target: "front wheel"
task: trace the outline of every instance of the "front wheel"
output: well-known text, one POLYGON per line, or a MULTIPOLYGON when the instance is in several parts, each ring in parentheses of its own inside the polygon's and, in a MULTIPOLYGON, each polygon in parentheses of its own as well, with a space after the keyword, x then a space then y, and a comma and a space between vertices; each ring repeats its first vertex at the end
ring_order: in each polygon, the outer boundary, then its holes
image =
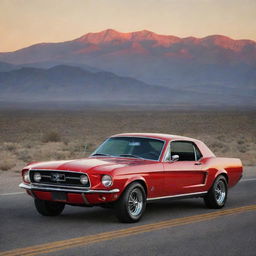
POLYGON ((226 178, 222 175, 221 175, 217 177, 213 185, 206 196, 204 198, 205 203, 208 208, 214 208, 216 209, 224 207, 227 197, 227 191, 228 193, 227 184, 226 178))
POLYGON ((142 216, 146 206, 146 195, 145 191, 143 187, 140 183, 136 182, 135 182, 130 185, 127 188, 123 193, 122 195, 116 204, 116 205, 115 209, 117 218, 122 222, 125 222, 130 223, 137 222, 142 216))
POLYGON ((58 202, 47 201, 38 199, 36 199, 34 200, 35 206, 36 208, 39 213, 44 216, 57 216, 61 214, 64 209, 65 205, 64 203, 58 202))

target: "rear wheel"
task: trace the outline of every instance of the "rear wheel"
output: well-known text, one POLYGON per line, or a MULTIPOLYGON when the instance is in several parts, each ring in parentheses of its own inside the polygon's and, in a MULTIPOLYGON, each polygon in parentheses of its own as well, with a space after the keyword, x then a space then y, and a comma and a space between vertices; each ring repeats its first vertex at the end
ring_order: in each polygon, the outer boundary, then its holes
POLYGON ((227 197, 227 191, 228 193, 227 184, 226 178, 222 175, 221 175, 217 177, 213 185, 206 196, 204 198, 205 203, 208 208, 214 208, 216 209, 224 207, 227 197))
POLYGON ((34 200, 35 206, 36 208, 39 213, 44 216, 57 216, 61 214, 65 206, 65 203, 57 202, 48 201, 37 199, 34 200))
POLYGON ((116 205, 115 209, 117 218, 122 222, 129 222, 127 223, 137 222, 142 216, 146 206, 146 196, 145 191, 143 187, 140 183, 136 182, 135 182, 130 185, 127 188, 123 193, 122 195, 116 204, 116 205))

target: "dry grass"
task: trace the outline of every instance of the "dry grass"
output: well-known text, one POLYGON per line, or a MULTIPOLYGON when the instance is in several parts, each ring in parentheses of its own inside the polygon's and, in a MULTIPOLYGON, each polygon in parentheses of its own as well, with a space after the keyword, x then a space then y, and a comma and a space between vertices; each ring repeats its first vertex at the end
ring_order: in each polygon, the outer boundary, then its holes
POLYGON ((61 141, 61 137, 59 133, 55 131, 48 131, 43 135, 42 140, 42 142, 46 143, 49 142, 57 142, 61 141))
POLYGON ((86 156, 95 149, 97 145, 110 135, 123 132, 158 132, 183 135, 201 139, 209 146, 216 155, 220 156, 241 158, 245 165, 256 165, 256 112, 249 111, 245 112, 209 112, 161 111, 131 111, 109 110, 99 111, 88 110, 84 111, 60 111, 56 112, 52 111, 0 111, 0 170, 19 170, 27 163, 31 161, 42 161, 47 160, 77 158, 86 156))
POLYGON ((5 171, 6 171, 15 167, 16 163, 16 159, 15 155, 7 151, 1 151, 0 154, 0 170, 5 171))

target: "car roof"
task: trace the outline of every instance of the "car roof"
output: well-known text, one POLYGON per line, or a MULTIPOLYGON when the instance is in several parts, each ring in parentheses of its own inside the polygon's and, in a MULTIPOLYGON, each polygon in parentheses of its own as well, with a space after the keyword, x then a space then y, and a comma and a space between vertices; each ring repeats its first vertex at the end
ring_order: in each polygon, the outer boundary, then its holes
POLYGON ((157 139, 163 140, 168 142, 174 140, 185 140, 194 142, 199 148, 204 157, 215 157, 214 153, 205 145, 202 141, 188 137, 176 135, 167 134, 157 133, 121 133, 111 136, 112 137, 141 137, 157 139))
POLYGON ((117 134, 110 137, 145 137, 157 139, 166 140, 183 140, 198 141, 198 140, 188 137, 176 135, 167 134, 157 133, 120 133, 122 134, 117 134))

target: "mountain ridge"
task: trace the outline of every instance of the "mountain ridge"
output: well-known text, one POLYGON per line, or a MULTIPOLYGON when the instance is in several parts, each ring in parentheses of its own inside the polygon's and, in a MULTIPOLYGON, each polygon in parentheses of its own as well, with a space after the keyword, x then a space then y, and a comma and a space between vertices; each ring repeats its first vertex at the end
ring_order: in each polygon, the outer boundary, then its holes
POLYGON ((74 61, 86 62, 85 57, 93 58, 98 55, 107 56, 108 54, 117 56, 120 55, 140 54, 148 57, 174 59, 201 60, 204 56, 211 60, 217 56, 221 56, 225 62, 239 62, 252 63, 256 64, 256 42, 252 40, 235 40, 222 35, 215 35, 207 36, 202 38, 190 37, 181 38, 170 35, 162 35, 146 30, 139 31, 135 32, 123 33, 112 29, 108 29, 97 33, 88 33, 76 39, 68 41, 56 43, 41 43, 33 45, 11 52, 0 52, 0 61, 7 62, 11 64, 26 64, 36 62, 53 60, 74 61))
MULTIPOLYGON (((232 42, 235 42, 243 44, 246 43, 251 43, 256 44, 256 40, 248 39, 236 39, 223 35, 219 34, 215 34, 202 37, 189 36, 185 37, 179 37, 172 35, 165 35, 156 33, 149 30, 141 30, 133 32, 120 32, 116 30, 112 29, 108 29, 98 32, 90 32, 83 35, 77 38, 71 40, 67 40, 62 42, 43 42, 34 44, 12 51, 4 52, 0 52, 0 54, 7 53, 11 53, 19 51, 28 48, 36 46, 43 46, 48 44, 52 44, 67 43, 76 41, 79 42, 88 41, 92 40, 97 43, 96 39, 110 38, 114 39, 115 38, 121 38, 131 40, 147 40, 168 39, 173 42, 178 41, 190 41, 188 40, 197 41, 214 40, 218 39, 225 40, 232 42)), ((105 42, 102 39, 101 42, 105 42)), ((106 40, 109 41, 111 40, 106 40)))
MULTIPOLYGON (((95 33, 89 33, 70 41, 55 43, 46 43, 34 45, 17 51, 6 53, 0 53, 0 70, 13 69, 20 67, 35 67, 48 69, 57 65, 73 66, 103 76, 109 72, 115 75, 114 80, 119 80, 121 76, 129 89, 129 82, 135 93, 135 80, 144 83, 143 89, 138 92, 148 94, 147 89, 155 86, 164 87, 167 91, 157 98, 158 100, 167 98, 162 96, 175 92, 177 97, 182 101, 192 95, 193 103, 208 100, 217 104, 231 104, 235 101, 241 104, 255 104, 250 97, 256 97, 256 42, 249 40, 234 40, 226 36, 214 35, 201 38, 190 37, 182 38, 157 34, 147 30, 127 33, 123 33, 110 29, 95 33), (214 101, 214 97, 220 98, 214 101)), ((62 81, 66 80, 72 82, 63 71, 61 76, 54 80, 46 83, 53 89, 54 83, 57 87, 62 86, 58 80, 62 81)), ((98 78, 94 74, 92 83, 99 89, 105 85, 103 79, 100 84, 98 78)), ((128 99, 123 93, 130 93, 117 85, 114 90, 121 90, 117 97, 128 99)), ((35 81, 33 73, 31 80, 27 77, 27 84, 23 84, 24 88, 35 81)), ((73 77, 74 87, 78 81, 84 81, 82 77, 78 75, 79 79, 73 77)), ((109 81, 108 88, 114 88, 109 81)), ((95 89, 92 94, 97 98, 95 89)), ((89 75, 82 72, 86 78, 89 75)), ((73 84, 68 84, 69 88, 73 84)), ((174 98, 170 97, 176 102, 174 98)))

